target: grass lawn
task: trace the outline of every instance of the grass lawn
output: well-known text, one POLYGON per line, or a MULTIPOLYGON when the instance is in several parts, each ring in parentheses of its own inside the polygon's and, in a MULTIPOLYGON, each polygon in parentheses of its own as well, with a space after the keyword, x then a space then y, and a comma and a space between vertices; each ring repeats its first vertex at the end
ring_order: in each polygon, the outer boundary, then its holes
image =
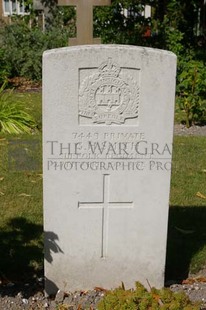
POLYGON ((179 136, 174 138, 173 160, 171 186, 169 223, 167 251, 166 279, 183 279, 187 277, 189 272, 195 273, 203 267, 206 263, 206 230, 205 226, 206 220, 206 137, 183 137, 179 136))
MULTIPOLYGON (((0 134, 0 242, 0 278, 4 280, 8 279, 13 281, 30 278, 35 275, 37 276, 43 267, 43 238, 42 234, 43 230, 42 207, 42 181, 41 158, 41 132, 33 135, 23 135, 13 136, 0 134), (29 152, 34 149, 33 153, 29 152), (25 168, 25 172, 21 170, 25 168)), ((41 128, 41 93, 15 93, 14 98, 23 103, 27 111, 31 113, 37 122, 39 128, 41 128)))
MULTIPOLYGON (((30 136, 26 135, 12 136, 0 134, 0 254, 0 279, 19 280, 30 278, 41 274, 43 267, 43 249, 42 188, 41 153, 41 132, 30 136), (27 160, 22 162, 15 159, 19 155, 27 160), (21 164, 26 169, 23 171, 21 164)), ((174 142, 173 163, 171 189, 169 222, 167 254, 166 278, 175 280, 187 277, 189 271, 195 272, 206 264, 206 198, 206 137, 175 137, 174 142)), ((36 120, 41 130, 41 93, 15 93, 14 97, 21 101, 36 120)))

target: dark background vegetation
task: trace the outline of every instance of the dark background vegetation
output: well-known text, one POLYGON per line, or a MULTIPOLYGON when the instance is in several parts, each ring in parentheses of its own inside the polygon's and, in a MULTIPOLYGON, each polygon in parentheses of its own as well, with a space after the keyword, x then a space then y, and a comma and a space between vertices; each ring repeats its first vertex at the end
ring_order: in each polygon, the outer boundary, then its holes
MULTIPOLYGON (((178 57, 177 86, 177 101, 181 110, 185 113, 185 120, 187 127, 195 123, 204 124, 206 119, 206 72, 205 68, 206 54, 206 23, 205 19, 206 11, 204 0, 160 0, 162 1, 152 0, 147 1, 139 0, 112 0, 112 5, 105 7, 96 7, 94 10, 94 37, 101 37, 103 43, 127 44, 152 47, 164 49, 174 52, 178 57), (152 5, 152 18, 145 18, 142 14, 145 4, 152 5), (124 8, 128 10, 127 17, 123 12, 124 8)), ((31 15, 20 17, 15 15, 12 19, 12 23, 2 26, 0 30, 0 83, 3 83, 6 78, 10 80, 15 77, 21 77, 32 80, 41 80, 42 70, 42 54, 45 50, 69 45, 68 44, 68 37, 75 37, 75 8, 70 6, 60 7, 57 6, 57 0, 42 0, 42 4, 47 8, 46 21, 44 32, 41 25, 38 21, 38 11, 34 11, 31 4, 33 0, 25 0, 31 15)))

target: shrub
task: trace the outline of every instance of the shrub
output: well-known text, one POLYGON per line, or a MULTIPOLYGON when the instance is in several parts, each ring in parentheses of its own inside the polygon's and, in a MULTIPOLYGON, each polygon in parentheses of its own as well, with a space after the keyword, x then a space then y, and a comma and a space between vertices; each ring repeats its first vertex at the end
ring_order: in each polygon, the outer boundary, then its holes
POLYGON ((69 29, 55 26, 50 28, 44 32, 37 26, 30 27, 30 24, 25 20, 21 18, 16 18, 13 23, 4 27, 1 31, 0 49, 4 55, 4 61, 5 65, 9 68, 9 77, 14 77, 18 76, 27 78, 33 80, 41 80, 42 74, 42 55, 44 51, 53 48, 62 47, 68 45, 69 29))
POLYGON ((150 27, 150 18, 145 18, 141 13, 144 9, 144 7, 140 1, 126 1, 112 0, 111 6, 101 7, 97 6, 94 10, 94 31, 95 37, 101 37, 102 42, 111 44, 112 43, 120 44, 143 45, 147 44, 145 38, 145 34, 150 27), (133 12, 130 14, 124 14, 125 9, 130 11, 128 12, 133 12))
POLYGON ((5 60, 5 53, 3 49, 1 47, 0 50, 0 86, 6 81, 9 75, 9 67, 5 60))
POLYGON ((160 290, 153 288, 149 292, 137 281, 135 290, 125 290, 123 286, 112 291, 108 291, 104 297, 100 302, 97 307, 98 310, 138 310, 136 309, 143 310, 149 309, 152 310, 200 310, 200 304, 192 304, 186 294, 182 293, 174 293, 169 289, 164 288, 160 290))
POLYGON ((177 77, 177 101, 181 110, 185 111, 185 118, 186 126, 189 127, 193 124, 200 124, 206 122, 206 71, 205 66, 203 62, 192 59, 188 59, 186 57, 179 61, 179 73, 177 77))

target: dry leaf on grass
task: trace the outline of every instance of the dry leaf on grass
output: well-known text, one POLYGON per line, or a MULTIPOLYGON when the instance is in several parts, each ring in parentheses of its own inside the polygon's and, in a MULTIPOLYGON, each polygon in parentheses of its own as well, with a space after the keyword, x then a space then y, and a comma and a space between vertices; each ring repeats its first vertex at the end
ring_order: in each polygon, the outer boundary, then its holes
POLYGON ((195 282, 194 279, 190 278, 187 279, 182 281, 182 284, 193 284, 195 282))
POLYGON ((24 193, 22 193, 17 196, 21 197, 31 197, 31 195, 24 193))
POLYGON ((98 291, 107 292, 108 290, 101 287, 95 287, 94 290, 98 291))
POLYGON ((206 199, 206 196, 203 194, 199 192, 198 193, 197 191, 196 196, 203 199, 206 199))
POLYGON ((206 282, 206 278, 202 277, 199 277, 195 278, 187 278, 187 279, 182 281, 182 284, 193 284, 199 282, 204 282, 205 283, 206 282))
POLYGON ((206 278, 204 277, 197 277, 196 280, 198 282, 202 282, 206 283, 206 278))

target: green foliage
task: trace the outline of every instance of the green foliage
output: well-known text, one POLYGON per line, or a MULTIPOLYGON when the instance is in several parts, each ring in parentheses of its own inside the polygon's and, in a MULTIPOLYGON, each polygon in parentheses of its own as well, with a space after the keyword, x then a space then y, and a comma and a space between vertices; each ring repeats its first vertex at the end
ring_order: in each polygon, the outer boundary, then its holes
POLYGON ((44 32, 37 26, 30 27, 29 23, 23 19, 18 17, 13 23, 4 27, 1 32, 0 48, 4 56, 4 65, 6 66, 9 77, 13 77, 17 76, 24 77, 34 80, 41 80, 42 72, 42 55, 44 51, 49 49, 66 46, 68 41, 69 33, 69 28, 65 28, 57 27, 51 25, 49 29, 44 32))
POLYGON ((42 5, 47 8, 48 12, 46 16, 46 26, 47 30, 52 28, 51 27, 58 27, 62 28, 67 27, 69 32, 69 36, 74 36, 75 28, 75 11, 74 7, 68 6, 57 6, 57 0, 41 0, 42 5))
MULTIPOLYGON (((206 93, 205 89, 206 71, 205 66, 206 58, 204 40, 200 42, 196 37, 197 31, 199 6, 195 0, 174 0, 162 1, 152 0, 148 1, 140 0, 113 0, 111 6, 97 6, 94 10, 94 37, 101 37, 103 43, 110 43, 140 45, 160 48, 169 50, 175 53, 178 58, 177 87, 177 98, 179 107, 183 112, 185 116, 184 120, 188 127, 195 123, 204 123, 206 119, 206 93), (152 5, 152 18, 146 18, 142 15, 145 3, 152 5)), ((0 85, 8 78, 17 77, 23 77, 33 80, 41 80, 42 74, 42 55, 45 50, 66 46, 68 45, 68 38, 75 37, 75 23, 76 15, 74 7, 66 6, 57 6, 57 0, 41 0, 42 4, 46 7, 46 29, 43 33, 35 21, 35 13, 32 8, 32 0, 26 0, 26 4, 30 13, 28 16, 13 18, 13 23, 2 28, 0 35, 0 85)))
POLYGON ((103 7, 97 7, 94 11, 94 32, 96 37, 101 37, 103 43, 131 44, 132 45, 141 45, 146 44, 144 36, 150 24, 150 19, 145 18, 141 13, 144 9, 142 1, 130 0, 125 1, 113 0, 111 6, 103 7), (127 15, 126 10, 128 10, 128 14, 127 15))
POLYGON ((185 57, 180 61, 179 66, 179 73, 177 79, 177 101, 181 110, 185 111, 185 116, 186 126, 189 127, 194 123, 198 123, 200 124, 206 122, 206 72, 205 65, 202 61, 198 61, 193 59, 189 59, 185 57))
POLYGON ((98 310, 138 310, 147 310, 145 309, 158 310, 160 309, 165 310, 199 310, 199 304, 192 304, 187 296, 183 293, 174 293, 170 290, 165 288, 158 290, 154 288, 149 292, 137 281, 135 290, 126 290, 122 287, 107 292, 105 296, 98 306, 98 310))
POLYGON ((194 35, 195 37, 194 26, 197 21, 197 4, 193 1, 187 2, 189 1, 169 0, 165 8, 165 14, 162 18, 162 22, 159 18, 153 26, 158 33, 157 40, 157 47, 163 48, 173 52, 177 55, 177 100, 180 110, 184 111, 185 118, 181 121, 185 121, 187 127, 190 127, 191 125, 196 123, 201 124, 206 121, 206 77, 205 60, 199 60, 197 55, 202 55, 198 47, 194 49, 191 44, 195 45, 194 35), (192 17, 192 21, 188 19, 192 17), (189 14, 189 8, 191 9, 189 14))
MULTIPOLYGON (((170 46, 170 36, 173 41, 182 35, 181 42, 186 49, 196 44, 195 38, 196 34, 195 31, 195 27, 197 27, 199 21, 198 13, 199 7, 196 0, 169 0, 167 1, 155 1, 152 4, 155 10, 154 15, 152 18, 152 30, 156 35, 156 45, 161 48, 170 50, 168 43, 170 46)), ((175 48, 175 46, 172 47, 175 48)))
POLYGON ((9 74, 9 70, 8 65, 5 60, 5 53, 3 49, 1 47, 0 49, 0 86, 6 81, 9 74))
POLYGON ((19 134, 24 132, 29 133, 31 133, 31 130, 35 128, 36 126, 34 121, 32 117, 25 111, 21 105, 17 102, 12 101, 12 90, 7 92, 3 92, 6 84, 5 82, 0 89, 0 132, 12 134, 19 134))
POLYGON ((165 37, 165 48, 170 51, 174 53, 178 56, 180 56, 184 51, 184 47, 182 42, 185 35, 176 28, 167 25, 167 20, 166 16, 163 25, 165 25, 164 29, 165 37))

